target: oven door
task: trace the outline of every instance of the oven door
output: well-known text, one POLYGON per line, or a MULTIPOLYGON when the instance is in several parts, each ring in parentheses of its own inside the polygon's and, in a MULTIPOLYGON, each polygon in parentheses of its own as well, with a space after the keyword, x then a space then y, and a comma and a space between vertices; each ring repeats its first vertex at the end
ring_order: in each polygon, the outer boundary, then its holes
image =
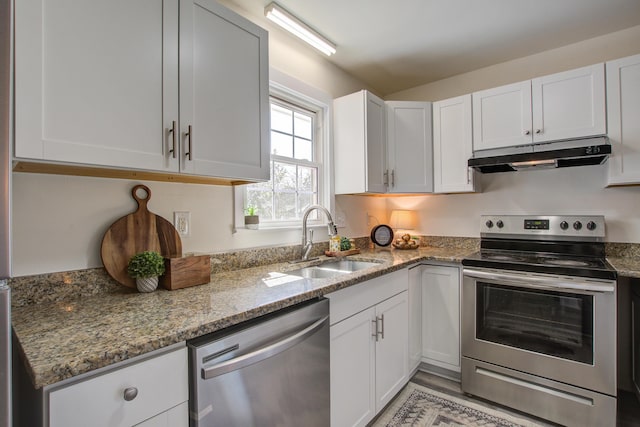
POLYGON ((614 396, 616 395, 616 314, 615 281, 477 268, 465 268, 463 273, 462 354, 467 357, 614 396))

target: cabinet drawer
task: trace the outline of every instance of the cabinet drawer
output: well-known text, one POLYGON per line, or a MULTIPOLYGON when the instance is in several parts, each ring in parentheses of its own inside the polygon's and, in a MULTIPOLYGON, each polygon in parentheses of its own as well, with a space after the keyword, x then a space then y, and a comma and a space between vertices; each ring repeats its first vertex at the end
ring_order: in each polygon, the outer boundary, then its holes
POLYGON ((129 426, 139 423, 180 404, 188 400, 188 383, 187 348, 182 348, 172 352, 106 373, 50 392, 49 397, 49 409, 50 427, 97 426, 113 427, 118 426, 129 426), (124 399, 124 389, 137 388, 137 396, 129 401, 124 399))
POLYGON ((408 269, 405 268, 361 283, 326 295, 330 300, 330 324, 333 325, 342 320, 370 307, 399 293, 408 289, 408 269))

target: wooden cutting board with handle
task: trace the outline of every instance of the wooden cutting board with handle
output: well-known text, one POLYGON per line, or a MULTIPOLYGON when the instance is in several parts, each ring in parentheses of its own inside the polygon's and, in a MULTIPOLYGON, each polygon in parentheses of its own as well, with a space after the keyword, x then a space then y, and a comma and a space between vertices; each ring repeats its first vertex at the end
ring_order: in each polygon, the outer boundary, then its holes
POLYGON ((132 190, 132 195, 138 204, 137 210, 119 219, 110 226, 103 238, 101 248, 101 256, 103 264, 109 275, 124 286, 136 288, 135 279, 131 278, 127 273, 128 262, 133 255, 146 251, 155 251, 166 257, 182 256, 182 246, 180 237, 174 226, 164 218, 149 211, 147 205, 151 195, 150 189, 143 185, 135 185, 132 190), (146 191, 146 197, 138 196, 138 190, 146 191))

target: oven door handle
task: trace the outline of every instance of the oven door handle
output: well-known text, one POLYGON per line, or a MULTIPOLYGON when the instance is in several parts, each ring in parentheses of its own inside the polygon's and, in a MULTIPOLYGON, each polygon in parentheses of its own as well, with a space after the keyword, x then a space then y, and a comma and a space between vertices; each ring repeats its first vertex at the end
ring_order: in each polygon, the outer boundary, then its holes
POLYGON ((508 282, 521 287, 559 291, 579 291, 605 293, 613 293, 615 290, 614 281, 604 281, 600 283, 584 280, 568 281, 555 277, 551 278, 531 275, 523 275, 504 272, 498 273, 466 268, 462 270, 464 276, 501 282, 508 282))

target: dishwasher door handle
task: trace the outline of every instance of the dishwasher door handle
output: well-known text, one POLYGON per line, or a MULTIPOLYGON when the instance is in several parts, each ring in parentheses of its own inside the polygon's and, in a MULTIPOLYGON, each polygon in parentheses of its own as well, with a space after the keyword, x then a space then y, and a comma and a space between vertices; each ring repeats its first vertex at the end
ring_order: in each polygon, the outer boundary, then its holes
POLYGON ((328 316, 325 316, 307 327, 275 343, 236 358, 228 360, 207 368, 203 368, 201 374, 203 379, 210 379, 229 372, 237 370, 273 356, 290 348, 314 334, 317 330, 321 329, 328 320, 328 316))

